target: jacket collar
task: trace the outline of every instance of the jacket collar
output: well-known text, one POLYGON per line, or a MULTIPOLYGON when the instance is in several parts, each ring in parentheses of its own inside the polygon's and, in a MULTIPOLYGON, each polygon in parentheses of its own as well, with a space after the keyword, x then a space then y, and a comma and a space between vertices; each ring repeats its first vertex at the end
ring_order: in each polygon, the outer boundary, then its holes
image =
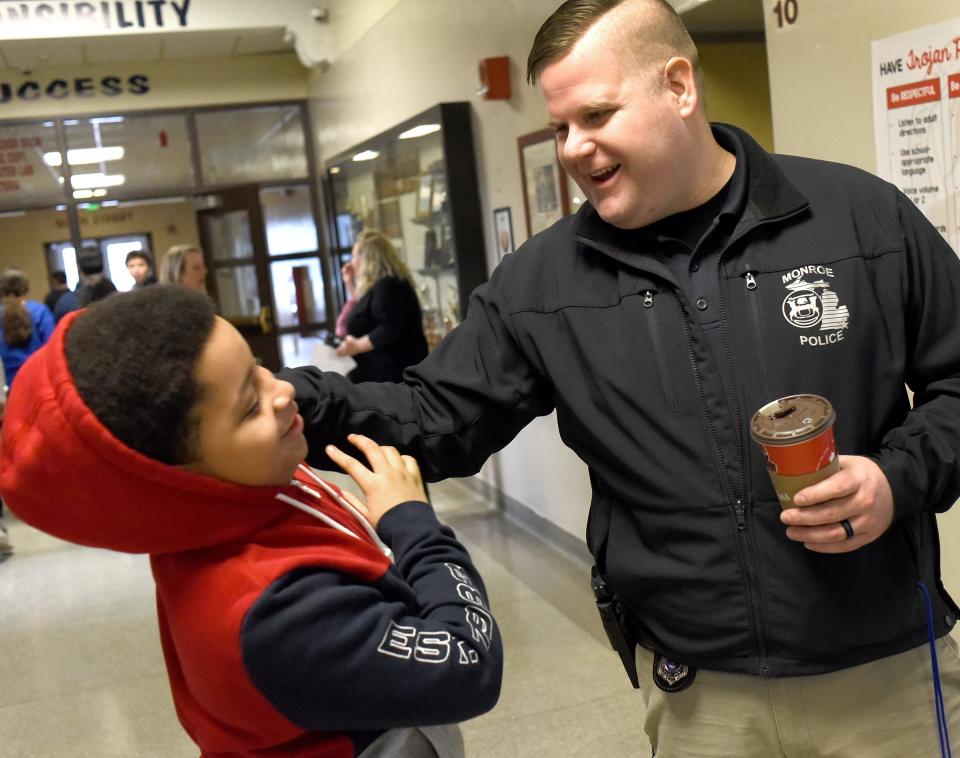
MULTIPOLYGON (((809 206, 807 199, 786 177, 771 155, 743 130, 726 124, 712 124, 713 134, 719 144, 736 155, 738 164, 744 160, 747 171, 746 201, 739 221, 729 239, 728 245, 762 224, 786 218, 800 212, 809 206)), ((577 214, 573 229, 575 239, 586 247, 596 250, 626 265, 672 281, 673 277, 666 266, 650 256, 637 254, 637 230, 623 230, 605 222, 589 203, 585 203, 577 214)))

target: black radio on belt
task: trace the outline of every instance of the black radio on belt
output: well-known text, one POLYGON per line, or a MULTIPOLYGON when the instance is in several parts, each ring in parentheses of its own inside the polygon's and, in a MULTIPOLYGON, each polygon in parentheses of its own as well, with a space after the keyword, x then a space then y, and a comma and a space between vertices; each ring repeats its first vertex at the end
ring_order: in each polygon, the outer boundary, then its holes
POLYGON ((591 570, 591 585, 595 598, 596 605, 605 631, 612 648, 618 653, 625 670, 634 688, 639 689, 639 683, 635 657, 635 644, 630 638, 623 621, 624 617, 622 605, 616 595, 607 585, 595 565, 591 570))

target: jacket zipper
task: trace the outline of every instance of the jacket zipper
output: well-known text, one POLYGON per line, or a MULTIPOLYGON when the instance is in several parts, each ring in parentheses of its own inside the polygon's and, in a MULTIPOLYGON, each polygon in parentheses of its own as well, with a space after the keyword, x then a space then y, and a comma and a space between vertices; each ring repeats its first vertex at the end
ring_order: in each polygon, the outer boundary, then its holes
MULTIPOLYGON (((759 653, 759 664, 762 676, 768 672, 768 665, 762 609, 759 595, 758 564, 747 518, 746 487, 746 473, 749 463, 744 446, 744 430, 735 424, 734 437, 741 465, 739 489, 735 489, 733 494, 734 510, 737 522, 737 531, 744 563, 747 590, 753 623, 755 638, 759 653)), ((725 328, 723 337, 724 345, 727 353, 726 358, 729 385, 734 406, 733 417, 736 421, 742 417, 736 379, 729 343, 729 337, 725 328)), ((723 257, 722 252, 717 258, 717 279, 720 284, 721 298, 721 321, 726 322, 726 306, 723 296, 722 261, 723 257)), ((754 287, 757 283, 750 274, 754 287)), ((746 286, 750 287, 749 279, 746 286)), ((729 485, 734 486, 732 480, 729 485)))
POLYGON ((654 299, 652 291, 648 290, 644 293, 643 305, 648 314, 647 321, 654 353, 655 360, 665 403, 670 412, 675 414, 679 412, 679 406, 676 396, 668 379, 667 364, 664 353, 657 321, 657 314, 654 308, 654 299))
POLYGON ((756 339, 758 348, 756 358, 759 369, 761 398, 768 399, 770 395, 768 383, 768 373, 765 358, 766 354, 760 296, 757 292, 758 286, 755 276, 752 272, 747 272, 744 277, 748 293, 747 297, 751 319, 751 330, 756 339))
MULTIPOLYGON (((749 304, 749 311, 751 319, 752 333, 755 337, 758 348, 757 363, 759 367, 761 397, 765 399, 770 398, 767 376, 767 369, 765 359, 765 345, 761 307, 761 300, 757 292, 758 286, 755 276, 752 272, 747 272, 744 276, 749 304)), ((761 639, 761 633, 758 633, 758 643, 762 652, 761 668, 765 673, 767 669, 767 661, 765 651, 765 646, 761 639)), ((743 451, 743 462, 744 480, 750 465, 750 447, 743 451)), ((758 609, 758 618, 762 618, 760 610, 760 603, 759 598, 756 600, 758 609)), ((752 543, 747 548, 752 551, 752 543)))
MULTIPOLYGON (((750 599, 749 610, 757 644, 761 654, 761 669, 766 672, 766 653, 758 625, 759 609, 753 589, 755 572, 750 557, 750 548, 748 540, 748 527, 744 502, 742 498, 736 496, 735 486, 729 474, 721 444, 710 414, 705 410, 704 414, 709 432, 722 472, 721 476, 728 489, 727 498, 733 502, 739 546, 738 552, 747 585, 747 593, 750 599)), ((683 309, 681 322, 701 406, 706 410, 706 404, 702 381, 694 353, 686 311, 683 309)))

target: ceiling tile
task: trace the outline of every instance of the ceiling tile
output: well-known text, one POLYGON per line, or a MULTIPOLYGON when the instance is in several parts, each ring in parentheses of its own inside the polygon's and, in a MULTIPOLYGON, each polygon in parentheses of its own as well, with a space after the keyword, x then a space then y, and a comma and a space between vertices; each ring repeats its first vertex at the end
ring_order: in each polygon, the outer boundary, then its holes
POLYGON ((286 39, 286 30, 283 26, 272 29, 243 31, 240 36, 240 40, 234 54, 240 55, 288 51, 293 49, 293 42, 286 39))
POLYGON ((3 54, 10 67, 22 69, 31 69, 49 66, 67 66, 83 64, 82 50, 82 43, 74 40, 8 40, 3 43, 3 54))
POLYGON ((162 58, 169 59, 224 57, 232 54, 237 43, 238 37, 237 32, 230 30, 222 31, 202 31, 185 33, 167 34, 163 35, 162 58))
POLYGON ((161 39, 159 35, 147 34, 137 34, 114 37, 100 37, 92 39, 88 38, 83 41, 84 57, 88 63, 93 64, 136 61, 155 61, 160 59, 161 39))

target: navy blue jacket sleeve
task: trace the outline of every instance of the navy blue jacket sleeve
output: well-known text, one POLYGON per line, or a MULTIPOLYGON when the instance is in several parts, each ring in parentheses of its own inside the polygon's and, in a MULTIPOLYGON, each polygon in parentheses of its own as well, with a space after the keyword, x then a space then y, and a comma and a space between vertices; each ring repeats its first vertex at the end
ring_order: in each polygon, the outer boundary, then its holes
POLYGON ((339 571, 310 569, 296 571, 275 581, 249 611, 241 630, 243 657, 253 683, 284 716, 302 728, 317 731, 363 731, 458 722, 491 709, 499 696, 502 671, 502 645, 481 580, 466 551, 449 528, 440 524, 426 503, 406 503, 391 510, 381 520, 377 531, 394 552, 396 562, 378 582, 369 585, 339 571))

